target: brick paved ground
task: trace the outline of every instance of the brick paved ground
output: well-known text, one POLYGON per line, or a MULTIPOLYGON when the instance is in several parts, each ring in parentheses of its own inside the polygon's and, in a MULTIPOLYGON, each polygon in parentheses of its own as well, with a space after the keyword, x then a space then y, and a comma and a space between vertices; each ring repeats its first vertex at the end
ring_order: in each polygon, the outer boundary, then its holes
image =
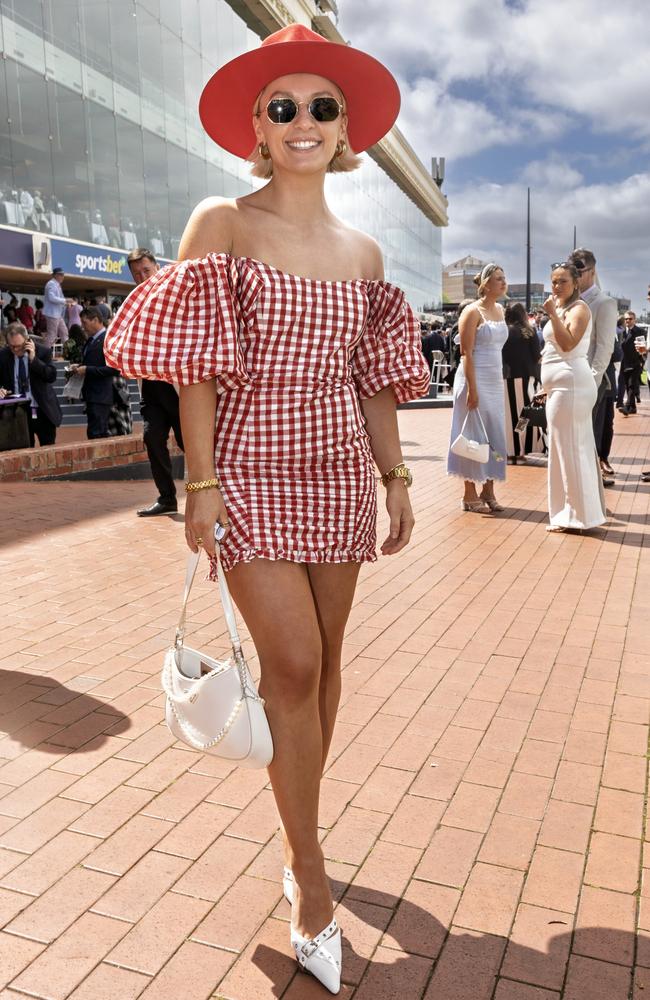
MULTIPOLYGON (((613 513, 608 528, 585 537, 545 534, 545 469, 516 467, 501 494, 509 510, 495 519, 461 513, 457 485, 443 474, 449 411, 419 411, 400 414, 406 455, 416 470, 417 537, 407 553, 364 569, 349 629, 342 706, 329 770, 323 783, 322 836, 346 941, 344 997, 360 1000, 553 1000, 622 1000, 629 998, 636 964, 635 1000, 650 996, 650 905, 642 882, 650 689, 647 649, 650 605, 650 486, 639 485, 638 470, 650 466, 650 406, 644 401, 641 415, 619 423, 614 456, 619 485, 607 493, 613 513)), ((236 771, 174 743, 162 723, 158 673, 176 613, 183 558, 181 518, 139 522, 132 511, 154 495, 150 484, 55 483, 1 487, 4 538, 0 552, 4 606, 0 684, 0 958, 0 1000, 27 996, 63 1000, 204 1000, 208 998, 309 1000, 326 995, 313 981, 297 974, 288 947, 288 908, 281 896, 277 818, 264 773, 236 771)), ((225 632, 211 586, 200 583, 191 612, 192 640, 225 650, 225 632)))

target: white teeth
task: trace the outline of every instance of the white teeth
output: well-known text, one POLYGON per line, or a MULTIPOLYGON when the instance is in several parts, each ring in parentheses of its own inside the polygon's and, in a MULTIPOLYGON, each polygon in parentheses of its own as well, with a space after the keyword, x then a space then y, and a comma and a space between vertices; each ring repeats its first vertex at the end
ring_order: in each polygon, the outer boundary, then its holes
POLYGON ((292 148, 301 149, 310 149, 316 147, 320 143, 316 141, 295 141, 294 142, 290 142, 286 143, 292 148))

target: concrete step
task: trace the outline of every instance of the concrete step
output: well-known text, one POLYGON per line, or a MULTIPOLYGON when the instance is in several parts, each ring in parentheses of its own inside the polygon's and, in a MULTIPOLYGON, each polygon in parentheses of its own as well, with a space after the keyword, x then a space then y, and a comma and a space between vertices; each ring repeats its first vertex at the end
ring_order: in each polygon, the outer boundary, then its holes
MULTIPOLYGON (((57 370, 57 376, 54 387, 62 409, 64 426, 86 426, 86 416, 84 412, 84 404, 80 402, 69 402, 62 396, 66 381, 64 370, 68 362, 58 360, 54 362, 57 370)), ((129 379, 127 385, 133 418, 135 420, 140 420, 140 395, 137 380, 129 379)))

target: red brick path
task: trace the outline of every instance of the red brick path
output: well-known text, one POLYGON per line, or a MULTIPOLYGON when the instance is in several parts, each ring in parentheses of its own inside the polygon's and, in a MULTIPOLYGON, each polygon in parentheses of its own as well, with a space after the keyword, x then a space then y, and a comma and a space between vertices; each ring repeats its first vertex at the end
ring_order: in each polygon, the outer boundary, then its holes
MULTIPOLYGON (((322 836, 346 942, 342 996, 359 1000, 556 1000, 628 1000, 650 996, 650 910, 643 872, 650 682, 647 648, 650 623, 650 486, 639 485, 638 471, 650 467, 650 408, 645 399, 639 416, 618 423, 614 454, 618 485, 606 493, 613 513, 607 528, 586 537, 545 534, 545 469, 512 468, 500 495, 509 509, 496 518, 461 513, 458 485, 443 474, 449 411, 400 413, 406 455, 415 469, 416 537, 408 552, 363 569, 347 640, 343 700, 329 769, 323 783, 322 836)), ((311 980, 298 975, 288 947, 288 908, 281 896, 278 820, 264 773, 238 772, 174 743, 163 723, 158 674, 177 611, 184 553, 181 518, 138 521, 133 509, 155 495, 149 483, 55 483, 0 486, 3 519, 0 558, 4 612, 0 669, 0 863, 0 999, 99 1000, 315 999, 327 994, 311 980)), ((226 650, 225 630, 211 585, 200 583, 191 610, 191 642, 226 650)))

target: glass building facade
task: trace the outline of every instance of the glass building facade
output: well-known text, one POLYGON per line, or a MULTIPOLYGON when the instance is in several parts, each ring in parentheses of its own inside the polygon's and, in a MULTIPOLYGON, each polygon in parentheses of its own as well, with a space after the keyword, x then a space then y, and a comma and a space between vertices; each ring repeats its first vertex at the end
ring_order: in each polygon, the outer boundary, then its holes
MULTIPOLYGON (((0 48, 5 58, 0 62, 0 226, 21 228, 124 251, 148 245, 161 257, 174 258, 190 211, 205 195, 239 196, 254 188, 248 164, 219 149, 203 132, 198 117, 198 100, 204 84, 218 66, 261 41, 224 0, 0 0, 0 48)), ((327 178, 332 208, 347 222, 374 235, 385 251, 387 278, 403 287, 414 307, 441 301, 440 231, 374 161, 366 156, 363 168, 352 174, 327 178)))

